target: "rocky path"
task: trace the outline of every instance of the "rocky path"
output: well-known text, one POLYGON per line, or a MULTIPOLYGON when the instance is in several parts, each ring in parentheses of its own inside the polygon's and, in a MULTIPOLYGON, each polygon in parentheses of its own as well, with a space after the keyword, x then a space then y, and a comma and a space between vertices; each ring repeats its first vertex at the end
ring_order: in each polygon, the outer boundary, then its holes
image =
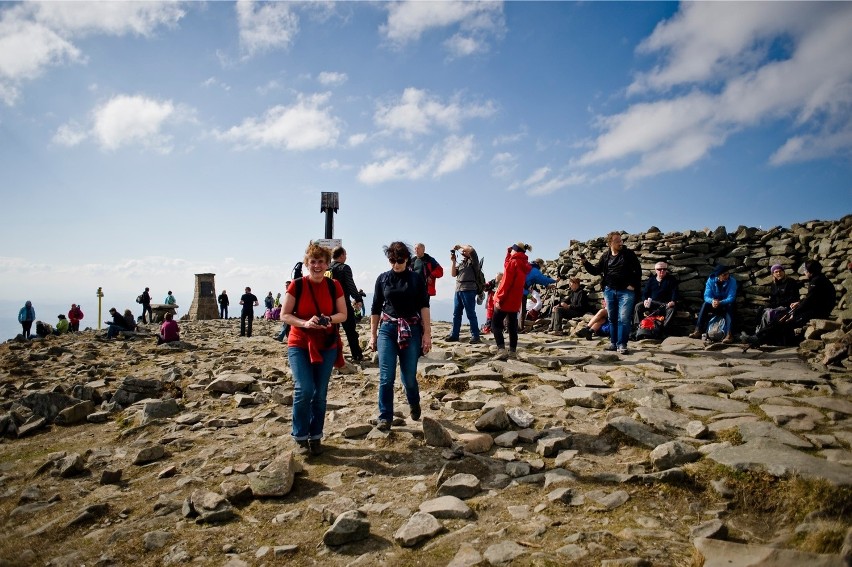
POLYGON ((492 344, 442 343, 447 327, 436 323, 436 349, 419 364, 423 419, 411 421, 401 390, 396 396, 398 417, 389 433, 368 425, 376 410, 377 370, 375 363, 349 364, 331 377, 324 455, 315 458, 295 455, 290 433, 292 383, 283 345, 271 338, 277 325, 258 321, 252 339, 239 338, 234 320, 182 323, 183 344, 155 346, 153 338, 142 336, 106 342, 91 333, 0 345, 0 513, 0 565, 397 565, 727 565, 846 565, 852 554, 852 373, 842 368, 810 367, 793 348, 743 352, 740 347, 706 348, 701 341, 673 337, 662 343, 634 343, 627 357, 602 351, 602 343, 534 333, 522 335, 518 360, 492 361, 492 344))

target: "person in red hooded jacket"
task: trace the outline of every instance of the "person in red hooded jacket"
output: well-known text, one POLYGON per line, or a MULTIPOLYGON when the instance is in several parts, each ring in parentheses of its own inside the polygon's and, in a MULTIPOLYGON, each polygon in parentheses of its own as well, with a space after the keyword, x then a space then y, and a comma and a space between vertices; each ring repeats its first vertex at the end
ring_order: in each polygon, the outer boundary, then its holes
POLYGON ((518 340, 518 320, 517 313, 521 310, 526 276, 532 269, 526 252, 532 249, 531 245, 520 242, 508 247, 504 265, 504 274, 494 297, 494 313, 492 319, 492 330, 497 348, 494 360, 505 360, 510 357, 515 357, 518 340), (508 319, 509 348, 506 352, 503 333, 504 323, 508 319))
POLYGON ((77 304, 72 304, 68 314, 69 326, 71 331, 75 332, 79 331, 80 321, 84 318, 84 314, 80 308, 77 304))

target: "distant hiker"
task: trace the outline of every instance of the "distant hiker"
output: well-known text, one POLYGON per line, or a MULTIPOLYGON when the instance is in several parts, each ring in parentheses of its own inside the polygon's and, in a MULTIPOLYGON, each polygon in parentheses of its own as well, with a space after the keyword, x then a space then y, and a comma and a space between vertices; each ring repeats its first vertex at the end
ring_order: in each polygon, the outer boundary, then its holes
POLYGON ((623 246, 622 235, 614 230, 607 235, 606 242, 609 247, 600 258, 597 265, 592 265, 583 255, 579 256, 583 266, 589 274, 602 276, 602 283, 610 327, 610 344, 605 350, 628 354, 627 346, 632 325, 632 318, 636 294, 641 282, 642 270, 635 252, 623 246))
POLYGON ((638 326, 647 313, 659 311, 659 315, 664 316, 662 323, 662 330, 666 331, 674 315, 677 302, 679 298, 678 281, 669 271, 668 263, 660 261, 655 264, 654 274, 650 276, 646 282, 643 290, 642 301, 637 303, 634 310, 633 325, 638 326))
POLYGON ((718 265, 707 279, 704 292, 704 302, 699 312, 695 330, 690 334, 690 338, 700 338, 706 329, 710 320, 714 316, 718 316, 724 319, 725 336, 722 340, 723 343, 733 343, 732 328, 737 289, 737 280, 730 275, 730 268, 723 265, 718 265))
POLYGON ((137 327, 136 319, 130 309, 125 309, 123 316, 125 320, 125 329, 129 331, 135 331, 137 327))
POLYGON ((18 315, 18 320, 22 326, 22 333, 25 339, 31 338, 31 329, 33 324, 36 319, 36 314, 31 302, 32 301, 26 301, 24 307, 21 308, 18 315))
POLYGON ((443 340, 451 342, 459 341, 462 314, 466 313, 470 327, 471 335, 470 344, 476 344, 480 342, 478 321, 475 309, 478 293, 484 293, 484 278, 481 274, 481 268, 479 258, 475 249, 469 244, 456 244, 451 250, 451 275, 456 278, 453 318, 451 333, 443 340), (462 258, 461 262, 457 262, 456 251, 460 251, 462 258))
POLYGON ((501 280, 503 276, 503 272, 498 272, 494 279, 486 283, 485 288, 484 288, 487 294, 486 305, 486 320, 482 327, 481 332, 483 334, 491 333, 494 305, 494 296, 501 280))
POLYGON ((108 325, 106 338, 111 339, 116 336, 122 331, 127 330, 127 322, 124 316, 114 307, 109 309, 109 313, 112 317, 112 321, 104 321, 108 325))
POLYGON ((532 246, 519 242, 508 247, 504 263, 504 273, 494 297, 494 311, 492 319, 492 331, 497 350, 493 360, 506 360, 510 357, 515 358, 518 342, 518 314, 521 310, 524 299, 524 287, 526 278, 532 267, 526 253, 532 246), (506 350, 503 333, 504 325, 508 320, 509 350, 506 350))
POLYGON ((70 327, 70 331, 74 332, 78 332, 79 330, 80 321, 85 317, 79 305, 75 304, 72 304, 68 314, 69 323, 70 327))
MULTIPOLYGON (((524 284, 523 297, 524 300, 521 305, 519 324, 519 332, 525 332, 525 324, 527 308, 526 301, 532 286, 537 285, 544 287, 551 286, 559 281, 546 275, 542 271, 544 264, 544 260, 540 258, 530 261, 530 269, 526 275, 524 284)), ((526 250, 531 250, 532 246, 526 245, 530 247, 526 250)))
POLYGON ((146 287, 143 292, 140 296, 142 308, 142 322, 144 323, 153 322, 153 314, 151 306, 151 298, 150 291, 148 287, 146 287))
POLYGON ((395 241, 384 248, 384 253, 391 265, 391 269, 379 275, 376 281, 371 309, 369 348, 377 353, 379 365, 378 416, 374 423, 380 431, 390 431, 394 418, 394 385, 398 363, 401 381, 410 410, 410 418, 416 422, 421 417, 420 394, 417 379, 417 363, 420 356, 429 352, 432 346, 431 329, 430 300, 425 282, 420 275, 409 269, 412 253, 404 242, 395 241))
POLYGON ((169 290, 166 296, 162 302, 166 305, 172 305, 176 304, 176 299, 173 294, 171 290, 169 290))
POLYGON ((265 309, 271 311, 273 309, 275 301, 271 291, 269 291, 267 296, 264 299, 264 303, 265 309))
POLYGON ((69 322, 64 314, 58 314, 58 320, 55 326, 54 334, 59 335, 69 332, 70 329, 69 322))
POLYGON ((425 252, 425 245, 422 243, 417 243, 414 248, 415 255, 412 260, 411 269, 422 276, 426 282, 428 292, 430 296, 436 296, 436 279, 441 278, 444 274, 443 269, 439 263, 431 256, 425 252))
POLYGON ((171 312, 167 312, 164 316, 164 320, 161 325, 159 334, 157 338, 157 345, 161 344, 178 341, 180 340, 178 323, 174 321, 174 317, 171 312))
POLYGON ((36 321, 36 335, 40 338, 44 338, 48 336, 53 334, 54 330, 52 326, 48 323, 40 321, 36 321))
POLYGON ((228 319, 228 313, 229 299, 225 289, 218 297, 218 301, 220 312, 220 318, 224 319, 228 319))
POLYGON ((258 299, 251 291, 251 287, 246 287, 245 292, 241 297, 239 304, 242 305, 240 320, 240 336, 244 336, 251 337, 254 314, 253 307, 259 305, 258 299))
POLYGON ((281 305, 281 295, 283 295, 279 292, 278 294, 277 292, 274 302, 274 307, 280 307, 281 305))
POLYGON ((362 304, 362 298, 354 281, 351 268, 347 263, 347 251, 342 247, 336 247, 332 253, 332 261, 330 268, 332 278, 338 281, 343 289, 346 307, 347 318, 342 325, 346 335, 353 362, 359 362, 363 360, 363 353, 360 345, 355 316, 355 310, 361 310, 362 304))
POLYGON ((347 318, 344 293, 340 283, 324 276, 331 258, 330 249, 311 243, 306 249, 304 264, 308 270, 308 276, 293 280, 286 290, 282 312, 282 320, 291 327, 288 338, 288 358, 293 377, 292 436, 301 454, 319 455, 323 452, 322 443, 326 410, 328 385, 333 367, 342 367, 345 363, 342 354, 342 343, 336 326, 347 318))
POLYGON ((591 311, 591 307, 588 296, 588 292, 583 287, 580 279, 576 277, 569 278, 569 290, 568 294, 560 298, 559 302, 554 306, 552 310, 550 331, 554 334, 559 335, 563 334, 562 327, 562 320, 580 317, 591 311))

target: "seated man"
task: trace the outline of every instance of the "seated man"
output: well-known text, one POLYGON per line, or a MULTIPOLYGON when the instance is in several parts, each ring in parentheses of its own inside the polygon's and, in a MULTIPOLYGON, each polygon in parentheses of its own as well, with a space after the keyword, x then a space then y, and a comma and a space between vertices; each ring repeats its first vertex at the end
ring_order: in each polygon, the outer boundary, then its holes
POLYGON ((701 338, 712 316, 717 315, 724 316, 726 323, 727 334, 721 342, 726 343, 732 343, 734 339, 732 333, 733 312, 735 307, 737 288, 736 278, 731 277, 729 267, 722 265, 718 265, 709 276, 705 285, 704 302, 700 310, 694 332, 690 334, 690 338, 701 338))
POLYGON ((125 318, 122 314, 118 312, 116 308, 112 307, 109 312, 112 317, 112 321, 104 321, 108 326, 106 339, 110 339, 118 335, 120 331, 127 330, 127 323, 125 318))
POLYGON ((591 307, 589 303, 588 294, 581 284, 579 278, 573 277, 569 279, 569 293, 560 299, 558 304, 553 307, 550 331, 554 334, 558 335, 562 335, 562 325, 563 319, 569 319, 581 316, 591 311, 591 307))
MULTIPOLYGON (((793 302, 790 306, 790 314, 775 325, 782 328, 776 332, 791 334, 793 329, 804 326, 810 320, 816 318, 824 319, 829 317, 836 303, 836 293, 833 285, 823 273, 821 264, 815 260, 807 260, 804 265, 806 282, 806 296, 800 301, 793 302)), ((757 346, 767 341, 767 329, 757 331, 756 335, 747 338, 747 342, 753 346, 757 346)))
POLYGON ((637 303, 634 309, 634 327, 638 327, 641 320, 650 312, 655 312, 660 315, 665 311, 662 327, 664 334, 674 314, 679 295, 677 279, 668 272, 668 263, 660 261, 655 264, 655 274, 648 278, 644 287, 643 296, 643 301, 637 303))
POLYGON ((773 279, 771 286, 768 306, 761 310, 760 317, 755 333, 765 338, 765 342, 781 345, 791 341, 793 337, 785 335, 782 330, 789 331, 789 327, 785 325, 776 326, 775 323, 786 316, 790 311, 791 305, 799 301, 801 285, 799 281, 786 276, 783 266, 775 263, 770 269, 773 279))

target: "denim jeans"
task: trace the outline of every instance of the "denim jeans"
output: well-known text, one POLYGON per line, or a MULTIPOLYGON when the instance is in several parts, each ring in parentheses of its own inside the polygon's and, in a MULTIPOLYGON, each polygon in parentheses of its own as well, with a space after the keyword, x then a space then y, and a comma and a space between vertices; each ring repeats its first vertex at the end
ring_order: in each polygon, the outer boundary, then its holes
POLYGON ((240 336, 246 336, 251 337, 252 333, 253 317, 253 311, 246 312, 242 310, 240 320, 240 336))
POLYGON ((110 339, 118 335, 124 329, 112 323, 108 323, 107 338, 110 339))
POLYGON ((604 291, 610 328, 610 337, 611 343, 622 347, 626 347, 631 329, 635 298, 635 294, 633 290, 617 290, 606 287, 604 291))
POLYGON ((395 322, 385 321, 380 324, 377 335, 377 347, 380 376, 378 393, 379 419, 393 422, 394 387, 397 363, 399 361, 401 379, 409 406, 413 407, 419 405, 420 401, 419 387, 416 379, 417 365, 422 337, 422 325, 411 325, 411 335, 408 345, 404 350, 399 348, 397 337, 398 330, 395 322))
POLYGON ((225 319, 229 318, 228 317, 228 306, 224 305, 220 306, 220 318, 225 319))
POLYGON ((297 441, 322 438, 327 402, 327 393, 331 372, 337 356, 337 348, 322 351, 323 359, 321 363, 311 364, 307 348, 288 347, 288 357, 294 380, 292 431, 292 437, 297 441))
POLYGON ((454 309, 451 336, 455 338, 459 337, 461 325, 461 319, 463 311, 466 311, 471 331, 472 338, 478 338, 480 330, 475 309, 476 305, 476 298, 477 294, 475 290, 470 290, 466 291, 456 291, 454 298, 454 309))

